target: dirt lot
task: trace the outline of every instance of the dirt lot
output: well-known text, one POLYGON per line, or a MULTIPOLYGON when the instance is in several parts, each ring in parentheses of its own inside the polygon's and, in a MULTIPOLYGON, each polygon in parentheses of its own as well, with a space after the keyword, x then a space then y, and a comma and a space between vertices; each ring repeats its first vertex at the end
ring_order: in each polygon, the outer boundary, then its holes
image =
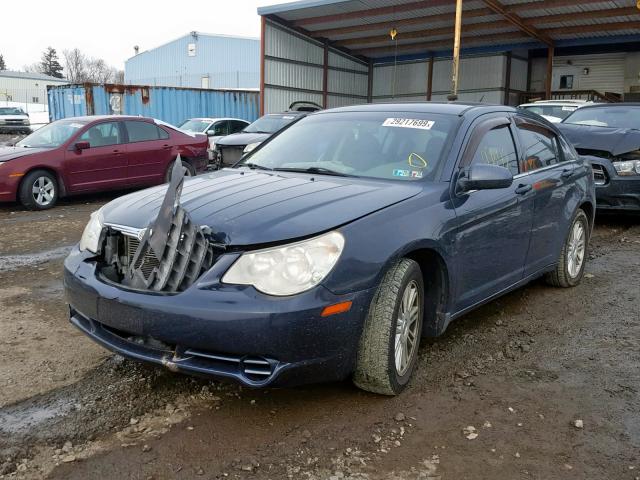
POLYGON ((46 213, 24 212, 14 205, 0 207, 0 473, 0 478, 117 479, 267 478, 320 479, 640 479, 640 285, 640 218, 601 218, 596 226, 585 282, 573 290, 558 290, 537 281, 456 321, 444 337, 422 344, 418 374, 408 391, 396 398, 385 398, 358 391, 348 383, 259 391, 176 375, 115 357, 76 332, 68 322, 60 283, 62 259, 71 244, 78 240, 90 212, 116 195, 75 198, 46 213))

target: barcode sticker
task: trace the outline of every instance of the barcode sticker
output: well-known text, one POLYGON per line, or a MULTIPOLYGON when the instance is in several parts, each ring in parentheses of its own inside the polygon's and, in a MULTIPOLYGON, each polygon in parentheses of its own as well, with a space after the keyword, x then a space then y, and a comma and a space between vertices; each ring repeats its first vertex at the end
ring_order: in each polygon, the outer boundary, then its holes
POLYGON ((412 128, 417 129, 430 130, 435 123, 434 121, 421 119, 399 118, 388 118, 383 122, 382 126, 389 127, 412 128))

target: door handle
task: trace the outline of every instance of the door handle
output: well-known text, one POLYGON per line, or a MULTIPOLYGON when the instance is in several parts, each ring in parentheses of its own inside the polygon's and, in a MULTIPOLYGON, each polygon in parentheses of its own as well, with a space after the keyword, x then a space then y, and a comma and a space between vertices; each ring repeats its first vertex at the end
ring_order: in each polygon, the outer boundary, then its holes
POLYGON ((564 169, 561 174, 561 177, 564 178, 569 178, 574 175, 575 171, 575 169, 564 169))
POLYGON ((164 144, 162 148, 165 149, 170 149, 171 147, 171 145, 164 144))
POLYGON ((515 189, 515 193, 521 195, 525 194, 533 189, 531 184, 521 184, 515 189))

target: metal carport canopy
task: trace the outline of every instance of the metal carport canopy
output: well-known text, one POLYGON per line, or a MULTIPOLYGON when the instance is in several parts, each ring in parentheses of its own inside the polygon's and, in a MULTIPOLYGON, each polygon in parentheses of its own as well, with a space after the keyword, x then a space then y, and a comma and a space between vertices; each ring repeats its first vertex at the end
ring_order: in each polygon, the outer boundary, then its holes
MULTIPOLYGON (((368 61, 383 62, 433 56, 452 55, 455 0, 303 0, 295 2, 258 8, 259 14, 352 55, 368 61), (392 40, 389 33, 393 27, 397 30, 397 42, 392 40)), ((462 25, 462 53, 502 51, 520 48, 531 49, 640 41, 640 10, 635 0, 465 0, 463 4, 462 25)))

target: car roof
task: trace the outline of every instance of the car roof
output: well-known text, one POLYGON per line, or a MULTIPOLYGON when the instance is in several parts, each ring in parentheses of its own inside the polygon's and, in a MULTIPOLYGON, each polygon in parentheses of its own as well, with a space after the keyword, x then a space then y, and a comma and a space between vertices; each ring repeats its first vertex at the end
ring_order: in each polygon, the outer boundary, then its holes
POLYGON ((193 117, 195 118, 190 118, 186 120, 192 120, 209 122, 220 121, 229 120, 240 121, 250 123, 245 120, 240 118, 228 117, 193 117))
POLYGON ((586 108, 597 108, 610 107, 608 108, 615 107, 640 107, 640 102, 621 102, 619 103, 596 103, 587 105, 583 107, 581 107, 581 109, 586 108))
POLYGON ((494 104, 467 102, 426 102, 386 103, 364 104, 342 107, 314 112, 314 114, 322 114, 325 112, 360 112, 364 111, 385 112, 405 112, 424 113, 451 114, 461 116, 471 113, 479 115, 484 113, 499 112, 517 112, 516 107, 494 104))
POLYGON ((86 122, 90 122, 104 120, 141 120, 149 122, 154 122, 154 119, 147 117, 136 116, 118 115, 90 115, 92 116, 87 116, 67 117, 59 120, 75 121, 86 122))

